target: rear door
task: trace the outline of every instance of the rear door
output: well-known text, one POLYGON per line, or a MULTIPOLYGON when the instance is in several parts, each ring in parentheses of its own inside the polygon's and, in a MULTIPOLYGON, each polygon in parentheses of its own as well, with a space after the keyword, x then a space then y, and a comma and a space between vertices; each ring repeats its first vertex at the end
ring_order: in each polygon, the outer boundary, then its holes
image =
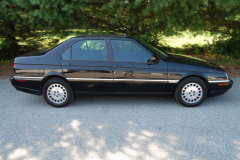
POLYGON ((110 59, 108 54, 108 50, 106 46, 106 40, 103 38, 95 38, 91 39, 81 39, 71 46, 64 51, 61 55, 61 61, 63 72, 67 79, 70 83, 73 88, 77 93, 86 92, 112 92, 112 85, 113 81, 111 65, 110 59))
POLYGON ((131 39, 123 38, 125 39, 110 39, 109 41, 111 56, 113 63, 112 62, 113 75, 114 81, 113 92, 165 92, 167 84, 167 64, 164 60, 159 60, 159 63, 148 63, 149 59, 154 55, 150 52, 135 40, 131 39))

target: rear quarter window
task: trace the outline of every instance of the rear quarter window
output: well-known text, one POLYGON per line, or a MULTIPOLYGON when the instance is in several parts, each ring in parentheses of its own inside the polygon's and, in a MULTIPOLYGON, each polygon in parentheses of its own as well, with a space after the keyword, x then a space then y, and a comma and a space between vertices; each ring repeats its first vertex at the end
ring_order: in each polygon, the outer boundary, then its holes
POLYGON ((61 58, 64 60, 70 60, 70 48, 69 48, 61 54, 61 58))

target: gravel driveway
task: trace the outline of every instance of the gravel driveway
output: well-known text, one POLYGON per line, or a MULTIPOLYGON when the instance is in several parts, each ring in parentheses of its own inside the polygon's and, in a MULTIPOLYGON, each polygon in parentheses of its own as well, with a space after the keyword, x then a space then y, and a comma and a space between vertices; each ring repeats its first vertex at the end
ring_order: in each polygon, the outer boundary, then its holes
POLYGON ((17 91, 12 86, 8 80, 0 80, 0 160, 11 159, 36 159, 40 160, 51 159, 111 159, 115 160, 136 159, 207 159, 205 160, 214 159, 240 159, 240 78, 236 78, 234 82, 233 88, 224 95, 216 97, 208 98, 201 106, 193 108, 186 108, 177 103, 173 97, 141 96, 86 96, 75 98, 72 104, 65 108, 54 108, 48 105, 41 96, 32 95, 17 91))

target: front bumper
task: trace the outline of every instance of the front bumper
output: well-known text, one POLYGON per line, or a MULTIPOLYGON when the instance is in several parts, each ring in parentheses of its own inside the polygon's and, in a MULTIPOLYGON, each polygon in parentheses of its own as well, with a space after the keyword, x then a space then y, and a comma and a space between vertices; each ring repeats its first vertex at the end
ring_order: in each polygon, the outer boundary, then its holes
POLYGON ((211 83, 209 85, 209 89, 210 91, 208 95, 209 97, 214 96, 216 96, 221 95, 225 93, 231 88, 233 84, 233 80, 231 80, 230 77, 228 81, 224 81, 220 82, 222 81, 211 83))

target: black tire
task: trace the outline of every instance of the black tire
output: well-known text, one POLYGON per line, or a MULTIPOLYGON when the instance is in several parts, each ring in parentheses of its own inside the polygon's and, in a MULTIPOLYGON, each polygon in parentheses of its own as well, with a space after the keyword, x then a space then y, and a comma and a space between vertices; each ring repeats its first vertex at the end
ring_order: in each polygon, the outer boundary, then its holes
POLYGON ((175 91, 175 97, 178 102, 183 105, 187 107, 194 107, 200 105, 207 97, 207 87, 204 81, 199 78, 195 77, 190 77, 181 81, 178 85, 175 91))
POLYGON ((63 79, 59 78, 51 78, 53 79, 49 79, 44 85, 43 90, 43 96, 46 102, 52 106, 58 108, 63 107, 69 104, 73 99, 73 92, 71 87, 68 82, 63 79))

